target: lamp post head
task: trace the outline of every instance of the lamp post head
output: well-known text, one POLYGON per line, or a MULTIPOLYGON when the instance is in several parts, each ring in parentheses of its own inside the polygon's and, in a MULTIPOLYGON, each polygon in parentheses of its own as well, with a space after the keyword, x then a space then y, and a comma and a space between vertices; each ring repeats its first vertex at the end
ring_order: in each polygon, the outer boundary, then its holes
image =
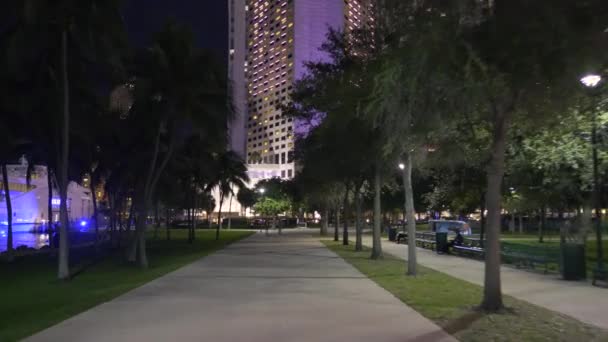
POLYGON ((589 74, 580 79, 580 82, 587 87, 592 88, 596 87, 602 80, 602 76, 594 74, 589 74))
POLYGON ((265 193, 265 189, 264 188, 260 188, 262 189, 259 189, 259 192, 263 195, 265 193))
POLYGON ((405 168, 405 167, 404 163, 401 163, 398 165, 399 169, 404 170, 405 168))

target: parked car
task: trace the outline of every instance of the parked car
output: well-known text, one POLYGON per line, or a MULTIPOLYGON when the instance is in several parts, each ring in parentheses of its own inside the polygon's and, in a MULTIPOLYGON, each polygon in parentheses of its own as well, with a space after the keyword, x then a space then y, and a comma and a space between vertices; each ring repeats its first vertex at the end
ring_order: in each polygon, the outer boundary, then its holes
POLYGON ((251 221, 250 226, 252 228, 263 228, 267 226, 267 221, 264 219, 258 218, 251 221))
POLYGON ((450 233, 455 233, 459 232, 463 235, 467 236, 472 234, 471 228, 469 224, 463 221, 453 220, 429 220, 429 227, 433 232, 450 233))

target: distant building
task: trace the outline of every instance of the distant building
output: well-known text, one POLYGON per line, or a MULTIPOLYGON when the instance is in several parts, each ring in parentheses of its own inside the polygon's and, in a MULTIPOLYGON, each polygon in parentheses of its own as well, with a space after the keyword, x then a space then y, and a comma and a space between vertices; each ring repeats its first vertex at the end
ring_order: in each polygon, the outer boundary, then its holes
POLYGON ((247 97, 245 85, 246 41, 246 9, 245 0, 228 0, 228 13, 229 17, 228 26, 228 55, 228 77, 230 84, 232 95, 232 101, 234 113, 234 118, 230 123, 229 127, 230 143, 230 148, 244 159, 246 156, 246 131, 247 109, 247 97))
MULTIPOLYGON (((325 60, 327 56, 318 49, 324 44, 329 27, 349 33, 365 25, 373 25, 373 1, 366 0, 230 0, 245 5, 245 38, 244 42, 235 36, 243 34, 243 29, 239 24, 234 24, 235 48, 230 50, 236 66, 243 60, 245 76, 243 83, 237 82, 240 78, 234 77, 235 96, 240 94, 238 89, 245 89, 246 111, 246 143, 247 163, 252 164, 271 164, 281 178, 292 178, 296 172, 293 157, 295 131, 301 127, 290 118, 285 117, 279 107, 287 102, 295 81, 306 74, 305 62, 325 60), (240 50, 245 42, 245 56, 241 55, 240 50)), ((243 16, 233 16, 231 20, 243 20, 243 16)), ((242 96, 238 101, 244 101, 242 96)))
MULTIPOLYGON (((48 206, 49 189, 47 178, 47 168, 43 166, 35 166, 31 179, 29 188, 26 181, 27 164, 7 165, 9 186, 12 207, 13 227, 14 232, 30 231, 38 225, 49 223, 48 206)), ((93 215, 93 205, 90 190, 72 182, 68 185, 68 199, 67 204, 70 221, 84 221, 86 226, 93 215)), ((52 213, 51 222, 59 222, 59 213, 60 199, 57 191, 55 188, 52 193, 52 213)), ((6 226, 8 217, 4 197, 4 191, 1 191, 0 206, 0 226, 6 226)), ((0 181, 0 189, 3 189, 3 185, 0 181)))

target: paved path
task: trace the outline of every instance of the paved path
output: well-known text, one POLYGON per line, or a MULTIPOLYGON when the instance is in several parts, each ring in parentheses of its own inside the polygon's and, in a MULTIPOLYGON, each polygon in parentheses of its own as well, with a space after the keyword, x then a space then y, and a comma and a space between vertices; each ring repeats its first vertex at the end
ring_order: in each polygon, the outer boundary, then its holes
MULTIPOLYGON (((533 273, 507 266, 502 266, 501 271, 501 279, 503 292, 517 298, 572 317, 608 330, 608 289, 593 287, 586 281, 574 282, 569 282, 559 279, 557 275, 548 275, 533 273)), ((418 248, 417 252, 419 264, 467 281, 479 285, 483 285, 484 269, 484 263, 476 260, 446 255, 439 255, 429 250, 418 248)), ((394 243, 383 239, 382 244, 383 251, 399 257, 406 260, 407 246, 394 243)), ((372 246, 371 236, 364 236, 364 245, 372 246)))
POLYGON ((145 285, 107 303, 98 306, 31 337, 29 341, 239 341, 446 341, 454 340, 435 325, 385 291, 319 243, 318 238, 312 238, 301 232, 293 232, 284 237, 256 235, 145 285))

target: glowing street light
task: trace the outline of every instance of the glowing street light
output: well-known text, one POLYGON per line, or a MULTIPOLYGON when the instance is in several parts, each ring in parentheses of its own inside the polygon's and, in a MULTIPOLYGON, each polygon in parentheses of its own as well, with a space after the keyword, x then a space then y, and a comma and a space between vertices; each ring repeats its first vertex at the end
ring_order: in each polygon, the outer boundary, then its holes
POLYGON ((404 163, 401 163, 398 165, 399 169, 404 170, 405 168, 405 167, 404 163))
POLYGON ((580 82, 587 87, 591 88, 595 88, 602 80, 602 78, 600 75, 590 74, 589 74, 580 79, 580 82))
POLYGON ((262 189, 259 189, 259 192, 263 195, 265 193, 265 189, 264 188, 260 188, 262 189))

